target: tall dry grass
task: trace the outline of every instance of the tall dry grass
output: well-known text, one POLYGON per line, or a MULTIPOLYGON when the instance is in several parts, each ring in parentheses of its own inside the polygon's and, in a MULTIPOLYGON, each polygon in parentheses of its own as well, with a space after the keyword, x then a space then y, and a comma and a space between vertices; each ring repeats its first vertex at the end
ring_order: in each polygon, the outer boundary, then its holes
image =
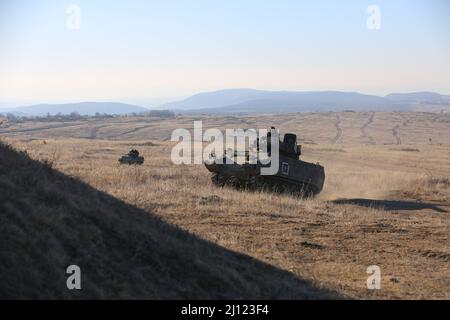
POLYGON ((386 146, 341 145, 336 153, 337 146, 309 145, 304 148, 305 161, 319 160, 325 167, 327 177, 323 193, 315 199, 303 200, 294 197, 261 192, 247 192, 226 188, 216 188, 211 184, 207 170, 199 165, 174 166, 170 160, 171 143, 156 141, 150 145, 137 141, 47 140, 47 144, 38 141, 24 142, 16 141, 15 145, 25 149, 36 158, 50 156, 55 149, 62 154, 54 166, 66 174, 77 177, 98 189, 149 212, 154 212, 165 221, 229 249, 246 254, 313 281, 316 285, 332 289, 353 297, 376 298, 448 298, 450 273, 448 263, 450 226, 448 216, 449 207, 448 200, 449 188, 445 181, 449 176, 449 149, 445 147, 419 146, 420 152, 408 152, 386 146), (366 267, 375 264, 380 265, 383 273, 383 290, 374 292, 366 289, 366 267), (146 160, 144 166, 121 166, 116 162, 118 157, 136 144, 146 160), (418 282, 417 274, 427 275, 418 282))

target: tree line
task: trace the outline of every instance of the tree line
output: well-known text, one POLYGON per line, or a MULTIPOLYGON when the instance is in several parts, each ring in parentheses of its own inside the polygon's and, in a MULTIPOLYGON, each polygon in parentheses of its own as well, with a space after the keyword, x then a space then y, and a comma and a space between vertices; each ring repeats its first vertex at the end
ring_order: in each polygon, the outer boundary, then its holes
POLYGON ((63 114, 59 113, 54 115, 48 114, 44 116, 39 116, 17 115, 12 113, 8 113, 4 114, 0 113, 0 118, 4 118, 9 122, 15 122, 13 123, 32 121, 53 122, 70 121, 74 121, 94 119, 105 119, 121 117, 144 117, 173 118, 177 115, 173 111, 167 110, 150 110, 145 112, 139 113, 133 113, 125 115, 115 115, 103 113, 98 113, 98 112, 93 115, 81 115, 76 112, 72 112, 69 114, 63 114))

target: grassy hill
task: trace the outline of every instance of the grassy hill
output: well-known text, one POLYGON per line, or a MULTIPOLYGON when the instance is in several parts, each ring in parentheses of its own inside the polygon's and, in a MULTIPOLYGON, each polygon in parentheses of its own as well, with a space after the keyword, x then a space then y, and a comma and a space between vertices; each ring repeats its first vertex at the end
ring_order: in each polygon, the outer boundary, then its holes
POLYGON ((325 298, 329 296, 292 274, 245 255, 239 254, 199 238, 161 220, 152 214, 97 190, 75 178, 67 176, 52 168, 52 161, 37 162, 26 154, 0 142, 0 299, 23 298, 41 299, 72 298, 229 298, 325 298), (80 265, 82 290, 67 290, 65 269, 72 264, 80 265))

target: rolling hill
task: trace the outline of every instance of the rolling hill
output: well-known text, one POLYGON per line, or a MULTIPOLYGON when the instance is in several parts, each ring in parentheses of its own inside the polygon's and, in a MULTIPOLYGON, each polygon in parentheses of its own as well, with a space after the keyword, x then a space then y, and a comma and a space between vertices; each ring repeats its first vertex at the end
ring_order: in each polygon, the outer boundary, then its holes
POLYGON ((176 102, 165 104, 164 107, 172 109, 183 110, 188 110, 196 112, 211 112, 224 113, 247 112, 251 113, 258 112, 330 111, 340 111, 348 109, 363 110, 371 109, 376 110, 388 110, 391 105, 390 101, 381 97, 353 92, 325 91, 266 91, 250 89, 229 89, 219 91, 196 94, 184 100, 176 102))
POLYGON ((393 93, 384 97, 396 103, 411 103, 415 104, 420 103, 429 103, 446 104, 450 104, 450 95, 442 95, 438 93, 430 92, 417 92, 413 93, 393 93))
MULTIPOLYGON (((250 89, 227 89, 218 91, 198 93, 182 100, 163 104, 159 108, 171 110, 181 114, 253 114, 264 113, 277 114, 295 112, 361 111, 405 111, 438 112, 444 109, 448 112, 450 108, 450 96, 432 92, 392 93, 383 97, 352 92, 330 91, 269 91, 250 89)), ((146 112, 150 109, 135 105, 113 102, 79 102, 81 103, 58 104, 45 104, 35 105, 6 110, 0 110, 0 114, 10 113, 20 116, 40 116, 61 114, 66 115, 75 112, 81 115, 94 115, 98 113, 103 114, 120 115, 146 112)))
POLYGON ((180 113, 195 114, 214 114, 271 113, 342 111, 348 110, 357 111, 411 111, 413 105, 416 111, 418 105, 423 105, 423 111, 427 110, 426 104, 432 104, 436 107, 442 106, 446 109, 450 102, 450 96, 443 95, 431 92, 399 93, 390 94, 384 97, 353 92, 329 91, 267 91, 251 89, 229 89, 211 92, 199 93, 183 100, 165 104, 165 108, 176 110, 180 113))

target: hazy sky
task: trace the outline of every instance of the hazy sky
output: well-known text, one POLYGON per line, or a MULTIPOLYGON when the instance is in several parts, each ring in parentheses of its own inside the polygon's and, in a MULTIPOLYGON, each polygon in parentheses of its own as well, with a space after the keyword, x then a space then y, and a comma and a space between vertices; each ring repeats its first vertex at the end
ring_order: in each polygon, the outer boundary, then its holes
POLYGON ((343 90, 377 94, 423 90, 450 93, 450 0, 343 1, 276 1, 258 0, 160 1, 76 0, 70 1, 0 0, 0 106, 48 102, 61 102, 95 100, 110 100, 150 105, 163 99, 181 97, 202 91, 240 87, 280 90, 343 90), (378 5, 381 11, 380 30, 369 30, 366 23, 370 15, 365 11, 372 4, 378 5), (79 30, 66 27, 69 16, 65 10, 74 3, 81 9, 79 30))

